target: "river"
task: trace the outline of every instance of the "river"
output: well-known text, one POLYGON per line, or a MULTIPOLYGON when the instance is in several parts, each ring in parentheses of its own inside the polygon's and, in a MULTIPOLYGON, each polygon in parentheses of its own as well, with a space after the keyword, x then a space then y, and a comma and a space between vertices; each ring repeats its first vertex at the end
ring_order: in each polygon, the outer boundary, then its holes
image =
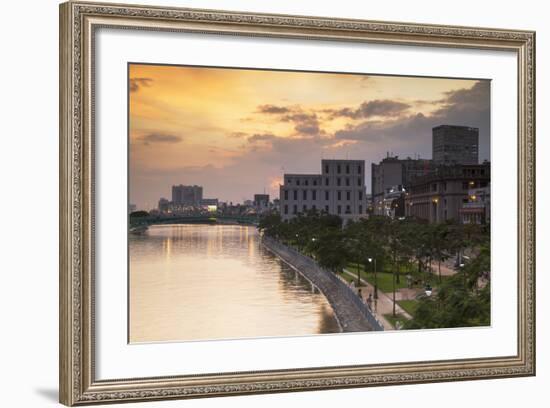
POLYGON ((238 225, 218 225, 185 224, 151 226, 144 235, 129 235, 129 300, 130 342, 184 341, 277 336, 292 336, 339 332, 339 328, 331 308, 324 296, 299 274, 260 245, 260 237, 255 227, 238 225))

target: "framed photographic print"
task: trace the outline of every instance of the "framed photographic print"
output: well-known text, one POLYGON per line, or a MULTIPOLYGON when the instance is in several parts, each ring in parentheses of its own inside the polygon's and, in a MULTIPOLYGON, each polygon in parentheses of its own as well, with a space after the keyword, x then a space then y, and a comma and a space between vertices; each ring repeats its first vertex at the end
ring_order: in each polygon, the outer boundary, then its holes
POLYGON ((60 5, 60 401, 67 405, 137 401, 535 375, 535 143, 535 32, 127 5, 70 2, 60 5))

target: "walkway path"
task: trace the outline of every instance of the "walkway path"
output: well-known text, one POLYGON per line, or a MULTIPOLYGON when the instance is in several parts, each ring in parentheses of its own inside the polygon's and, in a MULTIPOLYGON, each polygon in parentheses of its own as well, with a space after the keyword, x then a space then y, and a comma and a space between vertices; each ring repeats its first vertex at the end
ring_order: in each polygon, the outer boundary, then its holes
POLYGON ((269 238, 264 237, 262 240, 264 246, 296 270, 313 283, 323 294, 326 297, 332 308, 343 332, 359 332, 376 330, 376 324, 381 329, 380 324, 370 314, 371 323, 365 312, 366 308, 357 297, 343 281, 330 272, 320 268, 313 260, 269 238))
MULTIPOLYGON (((384 315, 393 313, 393 305, 392 294, 388 294, 380 290, 380 287, 378 290, 378 301, 373 300, 372 310, 376 317, 383 325, 385 330, 396 330, 385 318, 384 315)), ((361 287, 362 296, 366 299, 371 293, 374 300, 374 286, 367 282, 365 279, 361 278, 361 287)), ((412 319, 412 316, 406 312, 403 308, 396 304, 396 313, 399 314, 408 319, 412 319)), ((409 298, 413 294, 407 292, 406 296, 400 295, 398 291, 396 294, 396 300, 399 300, 409 298)), ((357 279, 357 274, 345 268, 343 272, 357 279)))
MULTIPOLYGON (((457 270, 442 262, 441 265, 441 275, 444 276, 451 276, 457 273, 457 270)), ((439 271, 437 262, 433 262, 432 265, 432 271, 434 275, 434 276, 438 276, 439 271)))

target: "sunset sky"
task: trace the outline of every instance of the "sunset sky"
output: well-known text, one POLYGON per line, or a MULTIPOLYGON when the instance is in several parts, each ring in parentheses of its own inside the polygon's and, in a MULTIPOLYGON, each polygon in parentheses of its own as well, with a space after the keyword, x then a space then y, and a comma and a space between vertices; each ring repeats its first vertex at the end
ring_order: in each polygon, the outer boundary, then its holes
POLYGON ((418 155, 422 158, 431 158, 431 128, 443 124, 472 126, 480 128, 480 161, 490 158, 490 82, 473 80, 293 72, 130 64, 129 70, 130 113, 130 202, 142 209, 155 208, 161 196, 170 199, 172 184, 196 184, 204 186, 204 198, 218 198, 222 201, 241 202, 265 191, 276 199, 283 173, 320 173, 320 159, 364 159, 367 164, 367 191, 370 191, 370 163, 377 163, 390 152, 403 158, 418 155))

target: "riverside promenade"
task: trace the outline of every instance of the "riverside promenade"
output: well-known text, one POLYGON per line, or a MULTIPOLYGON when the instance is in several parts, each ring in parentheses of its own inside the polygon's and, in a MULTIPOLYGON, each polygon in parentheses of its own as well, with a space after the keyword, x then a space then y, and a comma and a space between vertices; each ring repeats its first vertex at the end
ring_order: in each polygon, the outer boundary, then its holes
POLYGON ((379 322, 376 319, 361 300, 345 282, 331 272, 320 267, 316 264, 314 260, 268 237, 264 236, 261 241, 264 247, 276 255, 300 273, 321 291, 328 301, 332 308, 340 326, 343 332, 354 332, 375 331, 384 330, 383 325, 379 322))

